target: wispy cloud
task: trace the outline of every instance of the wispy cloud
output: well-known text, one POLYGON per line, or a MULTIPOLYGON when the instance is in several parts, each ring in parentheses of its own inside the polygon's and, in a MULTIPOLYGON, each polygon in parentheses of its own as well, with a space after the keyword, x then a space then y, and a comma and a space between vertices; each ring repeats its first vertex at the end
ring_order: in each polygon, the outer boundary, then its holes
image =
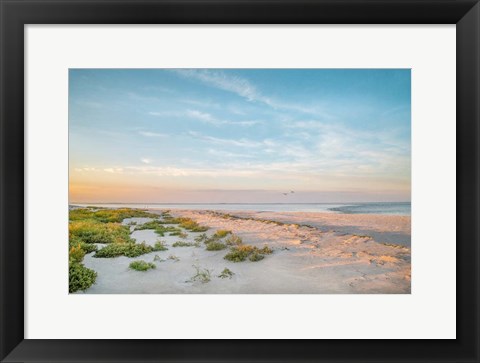
POLYGON ((195 106, 195 107, 199 107, 213 109, 220 109, 222 108, 220 104, 209 100, 186 99, 185 99, 181 99, 180 102, 195 106))
POLYGON ((151 111, 147 114, 151 116, 164 117, 162 116, 171 117, 176 117, 184 115, 184 113, 175 111, 151 111))
POLYGON ((211 148, 207 150, 208 154, 211 155, 221 158, 225 161, 225 158, 236 158, 245 159, 243 158, 251 159, 255 157, 254 155, 245 153, 235 153, 224 150, 214 149, 211 148))
POLYGON ((124 169, 119 167, 114 167, 116 168, 108 168, 102 169, 106 172, 109 173, 121 173, 125 170, 124 169))
POLYGON ((186 112, 187 116, 188 116, 195 119, 209 123, 218 123, 219 121, 214 118, 211 114, 203 112, 196 110, 187 110, 186 112))
POLYGON ((254 120, 234 121, 220 119, 216 117, 209 113, 197 110, 188 109, 184 112, 168 111, 151 111, 147 113, 151 116, 162 117, 175 117, 179 118, 184 117, 186 118, 198 120, 205 123, 217 126, 224 125, 250 126, 252 126, 262 122, 254 120))
POLYGON ((154 132, 148 131, 139 131, 138 133, 143 136, 148 137, 167 137, 168 135, 166 134, 154 132))
POLYGON ((220 89, 234 93, 250 101, 260 101, 268 104, 270 100, 259 92, 254 85, 244 78, 228 75, 221 71, 179 69, 174 71, 182 76, 196 79, 204 83, 220 89))
POLYGON ((265 146, 272 144, 270 140, 257 141, 249 139, 244 138, 234 139, 220 138, 202 134, 197 132, 189 131, 188 134, 193 137, 199 139, 217 144, 249 148, 255 148, 265 146))
POLYGON ((146 158, 141 158, 140 161, 145 164, 150 164, 152 163, 152 159, 146 158))
POLYGON ((234 169, 226 170, 215 168, 202 168, 186 167, 182 168, 173 166, 128 166, 121 168, 107 168, 103 171, 110 173, 123 173, 135 175, 138 174, 154 175, 164 177, 219 177, 226 177, 252 176, 259 173, 259 170, 248 170, 234 169))
POLYGON ((237 76, 229 75, 221 71, 206 70, 186 69, 176 69, 175 72, 183 77, 197 80, 207 85, 229 92, 233 93, 251 102, 258 102, 266 105, 276 110, 286 110, 321 116, 327 118, 331 117, 326 111, 317 106, 314 107, 306 105, 294 104, 278 100, 264 94, 252 83, 247 79, 237 76))
POLYGON ((74 168, 74 171, 79 172, 88 172, 97 171, 97 169, 92 167, 85 167, 81 168, 74 168))

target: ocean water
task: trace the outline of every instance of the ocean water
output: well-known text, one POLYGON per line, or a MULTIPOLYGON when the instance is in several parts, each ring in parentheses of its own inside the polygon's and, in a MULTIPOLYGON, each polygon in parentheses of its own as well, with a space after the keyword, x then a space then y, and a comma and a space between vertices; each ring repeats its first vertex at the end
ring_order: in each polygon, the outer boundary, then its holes
POLYGON ((72 204, 78 206, 97 206, 111 208, 119 208, 123 207, 134 208, 180 209, 207 210, 239 210, 279 212, 324 212, 346 214, 376 214, 399 215, 411 215, 411 202, 383 202, 381 203, 313 203, 291 204, 274 203, 270 204, 179 204, 168 204, 152 203, 148 204, 132 203, 119 203, 101 204, 97 203, 81 204, 72 204))
POLYGON ((400 215, 411 215, 411 202, 406 203, 363 203, 353 204, 338 206, 331 208, 330 207, 330 211, 336 212, 344 214, 377 214, 400 215))

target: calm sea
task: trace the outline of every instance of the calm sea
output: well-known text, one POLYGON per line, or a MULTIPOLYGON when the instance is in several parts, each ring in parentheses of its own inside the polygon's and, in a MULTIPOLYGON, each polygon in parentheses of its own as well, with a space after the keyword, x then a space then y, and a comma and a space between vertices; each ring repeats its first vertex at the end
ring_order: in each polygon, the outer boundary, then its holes
POLYGON ((260 211, 283 212, 324 212, 348 214, 378 214, 401 215, 411 215, 411 202, 383 202, 381 203, 318 203, 296 204, 163 204, 153 203, 149 204, 129 203, 118 203, 102 204, 98 203, 92 204, 71 204, 78 206, 88 206, 86 205, 114 208, 126 207, 133 208, 182 209, 207 210, 243 210, 260 211))

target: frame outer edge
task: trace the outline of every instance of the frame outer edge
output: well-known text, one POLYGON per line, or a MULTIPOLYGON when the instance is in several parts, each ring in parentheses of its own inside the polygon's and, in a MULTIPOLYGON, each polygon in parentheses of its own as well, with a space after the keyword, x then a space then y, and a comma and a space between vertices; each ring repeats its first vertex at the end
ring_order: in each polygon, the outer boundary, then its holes
POLYGON ((457 127, 457 236, 470 236, 471 241, 467 240, 457 244, 457 261, 463 261, 457 267, 457 339, 461 338, 463 344, 471 344, 470 351, 463 353, 470 356, 464 361, 480 361, 480 338, 479 334, 480 324, 479 304, 480 298, 480 204, 480 61, 480 3, 478 2, 457 24, 457 127), (476 292, 471 300, 468 295, 470 290, 476 292), (472 311, 474 316, 468 315, 466 311, 472 311), (464 325, 463 330, 459 326, 460 322, 464 325), (462 334, 467 330, 471 334, 462 334))
MULTIPOLYGON (((23 120, 23 97, 24 75, 15 64, 24 57, 23 43, 23 15, 13 2, 0 0, 1 43, 0 48, 1 71, 0 124, 0 282, 0 361, 46 360, 50 358, 46 356, 33 358, 22 354, 14 354, 25 348, 27 341, 22 342, 24 330, 23 302, 23 244, 7 244, 8 240, 15 241, 23 241, 23 182, 24 174, 22 161, 24 156, 23 124, 19 125, 16 121, 23 120), (6 84, 15 86, 5 92, 6 84), (10 230, 5 230, 7 224, 10 230)), ((464 257, 467 262, 464 266, 457 266, 457 270, 465 277, 473 273, 472 281, 476 286, 464 283, 459 291, 462 295, 457 308, 469 308, 468 312, 474 310, 475 316, 463 316, 464 320, 470 320, 472 336, 465 338, 475 345, 462 357, 458 357, 457 362, 478 362, 480 357, 479 348, 479 329, 480 325, 478 307, 480 292, 478 286, 479 280, 479 241, 480 179, 479 172, 480 150, 479 146, 480 134, 480 112, 479 108, 480 86, 480 6, 477 0, 476 5, 457 23, 457 49, 461 33, 468 44, 464 44, 462 57, 457 50, 457 82, 463 76, 464 85, 472 84, 470 93, 457 92, 457 109, 464 103, 472 125, 461 130, 466 139, 465 145, 457 144, 460 152, 456 155, 465 157, 465 161, 460 167, 462 184, 456 186, 475 194, 462 199, 457 191, 457 204, 473 211, 471 216, 463 215, 464 221, 457 220, 457 228, 464 227, 471 231, 474 238, 473 248, 460 250, 458 255, 464 257), (474 301, 467 301, 469 296, 465 292, 473 288, 476 292, 474 301), (459 71, 459 59, 463 60, 467 67, 459 71), (474 81, 469 80, 468 72, 473 71, 474 81), (471 57, 469 62, 465 61, 465 57, 471 57), (469 150, 473 155, 464 154, 469 150)), ((456 140, 461 140, 459 131, 456 140)), ((61 4, 67 1, 57 1, 61 4)), ((462 114, 457 112, 457 118, 462 114)))
POLYGON ((0 128, 0 264, 1 283, 0 308, 0 361, 24 340, 24 189, 24 51, 24 24, 22 20, 22 14, 14 4, 0 0, 1 26, 1 48, 0 128))

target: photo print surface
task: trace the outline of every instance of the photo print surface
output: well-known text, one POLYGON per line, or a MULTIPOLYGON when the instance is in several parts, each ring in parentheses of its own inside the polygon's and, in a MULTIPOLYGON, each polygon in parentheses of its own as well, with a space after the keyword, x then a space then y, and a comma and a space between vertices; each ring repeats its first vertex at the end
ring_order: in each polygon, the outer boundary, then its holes
POLYGON ((410 294, 411 287, 411 69, 69 69, 69 293, 109 294, 410 294))

